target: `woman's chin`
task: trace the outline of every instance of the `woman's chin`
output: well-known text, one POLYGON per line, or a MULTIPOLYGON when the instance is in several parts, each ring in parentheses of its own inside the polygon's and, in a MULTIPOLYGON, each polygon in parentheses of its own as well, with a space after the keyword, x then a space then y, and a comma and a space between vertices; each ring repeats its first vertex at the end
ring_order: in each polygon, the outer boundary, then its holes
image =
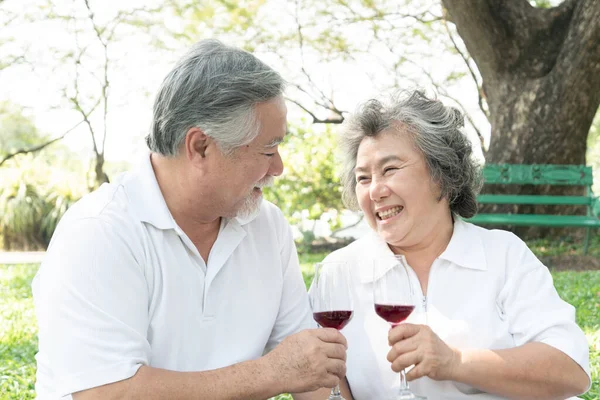
POLYGON ((407 235, 409 231, 403 227, 397 225, 393 226, 385 224, 377 224, 376 231, 383 240, 387 243, 394 246, 400 246, 406 241, 407 235))

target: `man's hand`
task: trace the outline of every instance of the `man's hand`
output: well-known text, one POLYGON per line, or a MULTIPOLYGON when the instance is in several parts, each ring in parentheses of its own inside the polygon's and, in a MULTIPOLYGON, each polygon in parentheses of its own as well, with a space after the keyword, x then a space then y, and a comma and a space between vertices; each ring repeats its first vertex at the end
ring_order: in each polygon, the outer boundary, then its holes
POLYGON ((336 386, 346 375, 346 358, 347 342, 343 335, 333 328, 322 328, 303 331, 287 337, 274 349, 264 357, 270 372, 276 377, 276 381, 281 382, 281 392, 298 393, 312 391, 324 387, 330 388, 336 386))
POLYGON ((461 357, 461 352, 449 346, 443 341, 428 326, 403 323, 390 330, 388 336, 389 342, 392 347, 386 358, 392 363, 392 368, 396 373, 412 365, 415 365, 406 375, 408 381, 425 376, 435 380, 452 380, 453 373, 460 363, 461 357))

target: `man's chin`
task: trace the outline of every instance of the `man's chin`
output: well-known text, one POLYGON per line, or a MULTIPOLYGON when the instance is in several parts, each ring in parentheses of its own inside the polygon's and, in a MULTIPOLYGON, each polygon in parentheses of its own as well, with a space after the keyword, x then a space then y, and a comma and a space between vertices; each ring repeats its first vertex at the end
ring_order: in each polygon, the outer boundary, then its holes
POLYGON ((257 213, 259 210, 263 200, 262 194, 257 197, 255 193, 253 197, 252 193, 251 195, 247 197, 244 203, 236 213, 235 217, 243 219, 247 218, 257 213))

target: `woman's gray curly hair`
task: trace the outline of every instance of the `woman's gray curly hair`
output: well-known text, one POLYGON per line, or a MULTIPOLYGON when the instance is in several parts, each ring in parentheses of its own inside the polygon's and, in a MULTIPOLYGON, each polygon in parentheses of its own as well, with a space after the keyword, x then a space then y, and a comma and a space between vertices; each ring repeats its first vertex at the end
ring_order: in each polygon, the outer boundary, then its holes
POLYGON ((461 112, 454 108, 445 106, 440 100, 428 98, 422 90, 401 91, 392 96, 391 103, 385 104, 373 98, 360 106, 344 123, 339 138, 339 148, 342 165, 343 200, 347 207, 355 210, 359 209, 356 193, 355 171, 358 149, 364 137, 375 137, 388 128, 398 126, 410 135, 415 146, 423 155, 431 177, 440 188, 440 200, 447 197, 451 212, 465 218, 471 217, 477 213, 476 196, 482 185, 481 169, 472 156, 472 146, 463 131, 464 118, 461 112))

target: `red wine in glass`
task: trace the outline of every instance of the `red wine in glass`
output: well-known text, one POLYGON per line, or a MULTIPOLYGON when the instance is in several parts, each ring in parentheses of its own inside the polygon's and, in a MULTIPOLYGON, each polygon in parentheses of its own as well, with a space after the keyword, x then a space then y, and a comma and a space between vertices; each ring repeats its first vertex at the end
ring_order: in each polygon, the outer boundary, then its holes
POLYGON ((317 312, 313 313, 313 318, 320 326, 329 328, 333 328, 339 330, 343 329, 350 321, 353 315, 353 311, 340 310, 342 311, 331 311, 317 312))
MULTIPOLYGON (((309 297, 313 313, 314 320, 323 328, 332 328, 340 330, 346 326, 352 318, 353 314, 353 298, 350 275, 351 271, 349 265, 344 262, 327 261, 315 264, 315 275, 309 293, 309 297)), ((328 400, 345 400, 341 394, 339 384, 331 390, 328 400)))
POLYGON ((395 326, 406 320, 413 311, 415 307, 414 305, 406 305, 384 304, 375 304, 375 310, 376 314, 388 322, 395 326))
MULTIPOLYGON (((403 255, 388 255, 378 257, 373 260, 373 290, 374 306, 376 314, 394 327, 400 324, 408 318, 415 308, 416 303, 409 268, 403 255)), ((400 388, 396 400, 425 400, 427 399, 412 392, 406 379, 405 371, 400 371, 400 388)))

